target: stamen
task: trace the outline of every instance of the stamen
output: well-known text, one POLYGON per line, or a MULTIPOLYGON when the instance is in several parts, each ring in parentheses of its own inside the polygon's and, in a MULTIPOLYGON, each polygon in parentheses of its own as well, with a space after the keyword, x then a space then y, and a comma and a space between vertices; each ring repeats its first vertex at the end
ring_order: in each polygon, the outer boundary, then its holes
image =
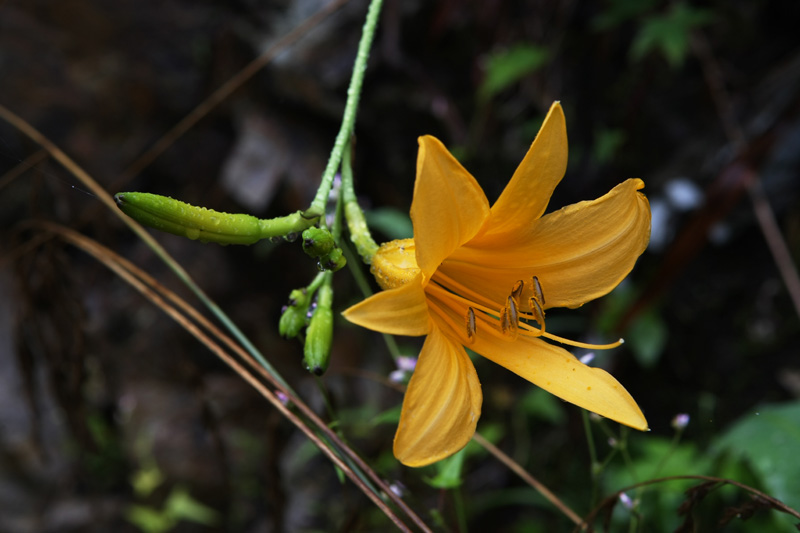
POLYGON ((498 338, 516 340, 520 334, 527 337, 543 337, 565 345, 592 350, 614 349, 625 342, 621 339, 614 343, 598 345, 570 340, 545 331, 544 322, 544 298, 540 282, 536 276, 532 278, 533 295, 528 302, 532 314, 519 312, 519 299, 523 290, 515 283, 504 307, 500 311, 498 318, 497 307, 484 305, 479 302, 489 302, 486 297, 482 296, 449 278, 438 274, 426 288, 426 292, 440 304, 429 307, 454 331, 466 329, 466 339, 470 345, 476 341, 478 317, 476 310, 482 314, 480 320, 486 320, 489 326, 483 331, 498 338), (456 317, 463 312, 464 307, 468 308, 460 329, 456 317), (525 321, 533 319, 542 327, 536 328, 525 321), (500 327, 495 326, 499 318, 500 327), (445 308, 454 314, 446 313, 445 308), (441 286, 444 281, 448 286, 441 286))
POLYGON ((429 309, 437 314, 443 321, 447 323, 450 328, 454 331, 458 331, 458 325, 454 319, 448 314, 444 308, 447 308, 453 311, 457 310, 451 305, 451 303, 444 300, 435 299, 442 307, 438 305, 432 305, 429 309))
POLYGON ((545 304, 545 300, 542 289, 541 285, 537 276, 533 276, 532 281, 532 286, 534 299, 535 297, 542 308, 545 304))
POLYGON ((469 307, 471 307, 488 315, 497 317, 496 304, 490 307, 481 304, 475 300, 469 299, 442 286, 436 281, 428 284, 426 290, 432 293, 436 293, 448 299, 455 299, 464 303, 469 307))
POLYGON ((514 283, 511 293, 511 295, 514 299, 518 308, 520 301, 521 295, 524 288, 524 282, 521 280, 519 280, 514 283))
POLYGON ((440 271, 437 271, 432 280, 449 291, 460 296, 465 301, 470 301, 475 303, 475 307, 485 312, 490 312, 489 310, 496 307, 496 302, 491 300, 475 291, 451 278, 440 271))
POLYGON ((475 313, 473 308, 469 307, 467 312, 466 319, 466 325, 467 339, 470 344, 474 342, 477 328, 476 323, 475 313))
POLYGON ((519 322, 519 317, 516 304, 513 295, 507 298, 507 303, 501 311, 501 329, 504 335, 511 338, 512 340, 517 339, 519 322))
POLYGON ((544 333, 545 329, 544 312, 538 301, 537 301, 535 297, 531 297, 529 300, 529 305, 534 318, 541 328, 542 333, 544 333))
POLYGON ((540 334, 549 339, 554 340, 562 344, 580 348, 599 350, 612 349, 618 347, 624 343, 624 340, 620 338, 617 342, 603 345, 597 345, 570 340, 544 331, 540 334))

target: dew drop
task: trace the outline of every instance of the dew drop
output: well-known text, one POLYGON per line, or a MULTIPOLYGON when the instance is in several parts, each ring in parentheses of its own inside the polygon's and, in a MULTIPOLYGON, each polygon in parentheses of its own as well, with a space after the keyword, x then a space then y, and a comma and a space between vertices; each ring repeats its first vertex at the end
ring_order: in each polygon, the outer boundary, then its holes
POLYGON ((197 240, 200 236, 200 230, 196 228, 186 228, 186 237, 192 240, 197 240))

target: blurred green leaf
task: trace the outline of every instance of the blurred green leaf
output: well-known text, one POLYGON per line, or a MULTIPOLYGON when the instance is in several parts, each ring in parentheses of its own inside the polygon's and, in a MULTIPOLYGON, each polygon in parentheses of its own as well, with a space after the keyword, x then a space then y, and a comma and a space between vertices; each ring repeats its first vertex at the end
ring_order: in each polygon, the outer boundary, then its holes
POLYGON ((467 452, 466 447, 458 452, 434 464, 435 468, 437 469, 437 473, 435 477, 425 479, 426 483, 435 488, 444 489, 451 489, 459 487, 462 482, 462 473, 463 465, 467 452))
POLYGON ((633 302, 636 295, 634 288, 630 283, 625 280, 602 300, 602 310, 594 326, 602 333, 610 334, 626 311, 633 302))
MULTIPOLYGON (((645 439, 637 439, 633 446, 634 450, 632 454, 633 462, 630 466, 623 463, 616 463, 610 466, 607 472, 607 477, 609 489, 621 487, 632 484, 638 481, 662 477, 692 474, 710 474, 712 461, 710 456, 699 453, 695 444, 688 442, 675 443, 669 439, 649 436, 645 439)), ((669 487, 675 487, 675 492, 681 494, 685 487, 685 481, 676 481, 659 484, 659 492, 669 487)))
POLYGON ((651 308, 637 317, 628 330, 625 337, 626 343, 631 349, 640 365, 645 368, 651 368, 657 363, 665 348, 668 337, 668 330, 666 325, 655 309, 651 308))
POLYGON ((382 424, 396 424, 399 422, 402 404, 398 404, 398 405, 380 413, 371 419, 371 423, 376 426, 382 424))
MULTIPOLYGON (((640 365, 646 368, 651 368, 657 363, 666 346, 668 338, 668 328, 659 313, 659 307, 652 307, 637 315, 636 319, 628 326, 623 335, 627 346, 633 353, 640 365)), ((623 316, 631 306, 637 294, 636 290, 628 283, 622 283, 610 294, 604 299, 603 311, 596 323, 597 330, 606 334, 611 334, 623 316)))
POLYGON ((413 237, 413 227, 408 212, 404 212, 393 208, 379 208, 365 213, 365 217, 370 228, 380 231, 390 239, 403 239, 413 237))
POLYGON ((105 418, 96 413, 91 412, 86 415, 86 423, 96 447, 91 451, 86 449, 81 458, 87 468, 92 474, 92 481, 108 487, 127 472, 126 462, 119 435, 105 418))
POLYGON ((177 485, 170 493, 164 506, 164 512, 169 516, 179 520, 183 520, 210 526, 216 524, 219 518, 218 513, 213 509, 197 501, 191 496, 186 488, 177 485))
POLYGON ((516 82, 535 71, 546 63, 549 58, 549 53, 545 48, 527 44, 520 44, 506 50, 495 52, 487 58, 486 76, 478 91, 479 96, 482 100, 487 100, 516 82))
POLYGON ((525 413, 534 417, 551 423, 557 425, 565 421, 566 415, 562 401, 555 396, 537 387, 533 387, 523 396, 519 404, 525 413))
POLYGON ((658 0, 611 0, 603 11, 592 20, 592 28, 598 31, 605 31, 616 27, 622 23, 640 16, 647 12, 656 6, 658 0))
POLYGON ((692 8, 682 1, 672 5, 670 11, 663 15, 649 17, 645 20, 632 45, 631 54, 634 60, 639 60, 652 51, 656 50, 660 51, 672 68, 682 65, 689 48, 690 31, 694 28, 706 24, 713 19, 710 10, 692 8))
MULTIPOLYGON (((669 439, 649 435, 644 438, 631 439, 628 443, 632 462, 616 461, 608 465, 602 476, 604 492, 611 492, 641 481, 671 476, 686 475, 707 475, 711 473, 712 463, 711 455, 700 452, 695 444, 688 442, 676 443, 669 439)), ((660 532, 675 531, 684 519, 675 512, 686 499, 685 489, 693 483, 683 480, 661 482, 638 491, 632 491, 628 493, 630 497, 641 501, 639 511, 646 519, 649 527, 644 527, 642 531, 655 531, 660 532)), ((630 524, 631 513, 625 510, 623 506, 617 506, 619 512, 615 513, 610 531, 624 531, 630 524)))
POLYGON ((163 510, 158 510, 151 507, 139 505, 131 505, 126 511, 126 519, 141 530, 147 533, 161 533, 171 530, 182 520, 210 526, 214 525, 220 520, 217 512, 194 499, 185 488, 179 486, 172 489, 164 505, 163 510))
MULTIPOLYGON (((436 470, 437 474, 433 477, 426 477, 424 481, 435 488, 446 489, 451 489, 460 486, 462 481, 462 473, 464 460, 468 457, 482 457, 488 454, 487 450, 473 439, 461 450, 455 454, 429 466, 436 470)), ((481 425, 480 432, 483 437, 491 443, 496 444, 503 436, 505 432, 502 424, 498 424, 486 423, 481 425)))
POLYGON ((143 498, 148 496, 159 486, 163 483, 164 478, 160 470, 154 460, 150 460, 135 472, 132 474, 131 484, 136 495, 143 498))
POLYGON ((136 505, 131 505, 126 511, 125 515, 126 519, 140 530, 146 533, 162 533, 170 530, 176 525, 176 521, 171 517, 161 511, 144 506, 136 505))
MULTIPOLYGON (((506 433, 506 426, 501 423, 497 423, 482 420, 479 429, 480 435, 493 444, 497 445, 506 433)), ((467 446, 468 453, 470 456, 475 455, 483 455, 486 450, 472 439, 467 446)))
POLYGON ((719 437, 713 448, 718 453, 726 451, 735 456, 747 459, 755 472, 761 476, 767 493, 796 509, 800 507, 800 462, 797 457, 800 450, 800 402, 796 401, 791 403, 763 405, 750 414, 743 417, 719 437))
POLYGON ((627 139, 625 131, 618 129, 603 129, 595 133, 594 156, 598 163, 603 164, 613 159, 620 147, 624 144, 627 139))

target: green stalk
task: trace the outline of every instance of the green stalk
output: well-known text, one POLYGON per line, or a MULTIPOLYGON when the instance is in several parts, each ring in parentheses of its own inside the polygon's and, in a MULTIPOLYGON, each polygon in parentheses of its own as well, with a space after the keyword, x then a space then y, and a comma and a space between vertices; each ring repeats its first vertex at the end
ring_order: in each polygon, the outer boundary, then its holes
POLYGON ((359 45, 351 79, 347 94, 347 98, 341 126, 334 143, 332 151, 318 190, 314 199, 305 214, 306 219, 324 215, 326 202, 337 170, 340 166, 345 147, 353 132, 366 67, 382 4, 382 0, 373 0, 370 4, 359 45))
POLYGON ((355 246, 358 253, 366 264, 371 264, 372 258, 379 248, 372 237, 366 222, 363 211, 358 204, 354 190, 354 179, 350 161, 349 152, 350 143, 348 143, 348 154, 343 159, 341 167, 342 169, 342 197, 344 201, 345 209, 345 214, 351 239, 355 246))

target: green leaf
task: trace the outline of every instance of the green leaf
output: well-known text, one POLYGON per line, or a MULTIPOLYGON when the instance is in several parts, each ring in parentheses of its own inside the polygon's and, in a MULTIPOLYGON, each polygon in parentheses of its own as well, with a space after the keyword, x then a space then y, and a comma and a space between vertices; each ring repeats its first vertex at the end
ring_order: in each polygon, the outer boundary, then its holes
POLYGON ((653 50, 659 50, 673 69, 681 65, 686 57, 689 47, 690 32, 693 28, 709 23, 712 18, 711 11, 693 8, 682 2, 673 5, 669 12, 664 15, 649 17, 644 23, 632 44, 631 55, 635 60, 639 60, 653 50))
POLYGON ((720 436, 713 448, 718 452, 727 451, 735 456, 746 459, 756 473, 760 475, 767 493, 796 509, 800 507, 800 462, 797 455, 800 450, 800 400, 792 403, 763 405, 741 419, 720 436))
MULTIPOLYGON (((627 445, 630 455, 630 461, 615 460, 608 464, 602 475, 602 490, 607 493, 630 485, 637 482, 664 477, 695 474, 700 475, 711 474, 712 460, 709 454, 703 453, 691 442, 675 442, 669 439, 650 435, 633 434, 627 445)), ((675 512, 686 499, 685 489, 694 483, 683 480, 663 481, 654 486, 647 487, 640 492, 632 491, 627 494, 631 497, 640 500, 639 509, 650 525, 659 527, 644 527, 643 531, 676 531, 683 518, 675 512)), ((630 512, 618 506, 620 512, 615 514, 609 531, 626 531, 630 521, 630 512)))
POLYGON ((399 404, 379 414, 372 418, 371 423, 376 426, 382 424, 395 424, 399 423, 402 405, 399 404))
MULTIPOLYGON (((632 449, 633 462, 630 466, 621 462, 610 465, 606 475, 608 489, 623 487, 645 479, 692 474, 709 474, 711 467, 711 457, 701 454, 693 443, 685 442, 676 443, 666 438, 648 436, 646 439, 639 439, 628 444, 632 449)), ((672 481, 661 484, 658 492, 674 492, 680 495, 685 489, 685 481, 672 481)))
POLYGON ((566 414, 563 406, 563 402, 544 390, 537 387, 533 387, 523 396, 519 404, 523 411, 527 414, 556 425, 560 424, 566 419, 566 414))
MULTIPOLYGON (((668 329, 659 313, 658 306, 642 311, 623 333, 626 345, 633 353, 640 365, 646 368, 650 368, 655 365, 663 352, 668 339, 668 329)), ((602 313, 596 323, 597 330, 606 334, 612 334, 614 329, 633 303, 638 293, 630 284, 623 283, 608 296, 604 300, 602 313)))
POLYGON ((176 521, 165 513, 145 506, 135 505, 131 505, 125 512, 126 519, 140 530, 146 533, 163 533, 170 530, 176 525, 176 521))
POLYGON ((434 477, 425 479, 426 483, 435 488, 444 489, 451 489, 459 487, 462 482, 462 472, 464 460, 468 449, 466 447, 453 455, 434 464, 438 474, 434 477))
POLYGON ((150 460, 135 472, 133 474, 131 480, 131 484, 136 495, 143 498, 148 496, 159 486, 163 483, 164 477, 154 460, 150 460))
POLYGON ((496 52, 488 57, 485 78, 479 89, 479 97, 483 100, 487 100, 516 82, 535 71, 545 64, 549 58, 549 53, 545 48, 527 44, 521 44, 509 49, 496 52))
POLYGON ((626 334, 626 341, 640 365, 645 368, 652 368, 658 361, 664 350, 668 337, 668 328, 656 310, 651 309, 642 314, 634 321, 626 334))
POLYGON ((594 153, 595 159, 601 164, 606 163, 612 160, 621 146, 626 142, 626 134, 624 130, 618 129, 602 129, 595 134, 594 153))
POLYGON ((379 208, 365 213, 365 217, 369 226, 374 229, 379 231, 392 240, 409 238, 413 237, 413 227, 408 212, 403 212, 397 209, 391 208, 379 208))
POLYGON ((658 0, 611 0, 607 8, 593 19, 592 24, 593 29, 599 31, 604 31, 614 28, 627 21, 639 17, 657 5, 658 0))
POLYGON ((210 526, 216 524, 219 519, 218 513, 213 509, 204 505, 193 498, 186 489, 180 486, 173 488, 166 501, 164 507, 164 514, 177 520, 184 520, 210 526))

